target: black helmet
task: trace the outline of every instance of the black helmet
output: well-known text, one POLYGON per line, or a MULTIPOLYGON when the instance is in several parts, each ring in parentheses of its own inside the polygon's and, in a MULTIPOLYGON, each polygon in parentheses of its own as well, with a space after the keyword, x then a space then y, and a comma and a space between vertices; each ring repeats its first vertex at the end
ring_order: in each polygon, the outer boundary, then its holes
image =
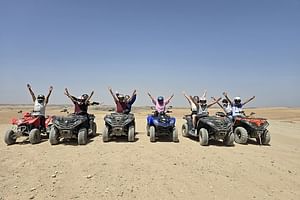
POLYGON ((83 94, 82 96, 81 94, 81 100, 87 100, 89 96, 87 94, 83 94))
POLYGON ((228 100, 227 99, 223 99, 222 102, 223 103, 228 103, 228 100))
POLYGON ((163 102, 164 101, 164 97, 160 96, 157 98, 158 103, 159 102, 163 102))

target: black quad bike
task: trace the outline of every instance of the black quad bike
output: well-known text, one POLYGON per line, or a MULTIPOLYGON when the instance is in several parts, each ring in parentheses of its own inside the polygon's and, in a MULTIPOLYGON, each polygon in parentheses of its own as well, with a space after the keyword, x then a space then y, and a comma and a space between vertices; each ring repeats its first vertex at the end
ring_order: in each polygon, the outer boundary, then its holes
MULTIPOLYGON (((177 129, 176 128, 175 123, 176 125, 176 120, 175 118, 168 115, 168 113, 172 113, 169 109, 173 108, 171 107, 170 106, 166 112, 157 113, 155 110, 153 114, 152 114, 147 117, 147 125, 146 129, 147 131, 147 135, 150 136, 150 142, 155 142, 157 137, 165 136, 169 137, 171 141, 175 142, 179 142, 177 129)), ((156 108, 152 107, 150 108, 153 110, 156 108)))
POLYGON ((234 127, 233 125, 234 130, 235 142, 241 144, 246 144, 248 140, 248 138, 255 138, 258 144, 263 145, 268 145, 270 142, 271 138, 270 133, 267 129, 269 125, 268 121, 266 119, 262 118, 256 118, 243 116, 239 116, 234 118, 234 127))
POLYGON ((102 138, 103 142, 107 142, 114 136, 125 136, 128 138, 128 142, 134 142, 135 140, 135 118, 133 114, 129 113, 130 114, 118 113, 112 113, 110 114, 105 116, 104 119, 105 123, 105 127, 103 131, 102 138))
POLYGON ((222 140, 224 145, 229 146, 233 146, 234 144, 234 136, 233 132, 232 123, 230 119, 226 117, 223 113, 217 113, 216 116, 200 115, 197 116, 197 125, 195 129, 193 131, 192 126, 193 128, 192 121, 192 117, 191 115, 187 115, 182 118, 186 120, 186 123, 182 125, 182 136, 184 137, 188 137, 190 136, 195 137, 199 137, 199 139, 200 145, 205 146, 209 145, 209 140, 222 140))
POLYGON ((53 145, 58 144, 60 138, 69 139, 77 139, 79 145, 83 145, 87 144, 88 140, 88 136, 94 136, 96 135, 97 127, 96 123, 94 122, 95 118, 95 116, 91 114, 85 115, 75 114, 71 114, 65 117, 59 117, 57 116, 53 117, 53 125, 50 131, 49 138, 50 144, 53 145))

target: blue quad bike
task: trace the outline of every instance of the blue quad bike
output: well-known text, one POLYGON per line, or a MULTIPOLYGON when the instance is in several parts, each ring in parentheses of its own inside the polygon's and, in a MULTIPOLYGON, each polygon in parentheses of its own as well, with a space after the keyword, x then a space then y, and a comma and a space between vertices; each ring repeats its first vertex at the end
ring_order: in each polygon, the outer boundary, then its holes
POLYGON ((201 146, 208 146, 209 144, 209 140, 222 140, 224 145, 227 146, 233 146, 234 144, 233 124, 229 118, 225 116, 225 114, 221 112, 217 112, 215 116, 203 115, 198 115, 196 119, 197 121, 195 129, 193 129, 192 120, 192 116, 190 115, 186 115, 182 118, 186 120, 186 121, 187 122, 182 125, 182 136, 185 137, 198 137, 201 146))
MULTIPOLYGON (((175 142, 179 142, 178 138, 178 134, 177 130, 175 126, 176 120, 175 118, 168 115, 168 113, 171 113, 170 109, 173 107, 169 107, 167 111, 159 113, 155 111, 150 115, 148 115, 147 120, 147 128, 146 126, 147 131, 147 135, 150 136, 150 142, 155 142, 158 137, 165 136, 169 137, 171 141, 175 142)), ((150 108, 153 110, 155 110, 154 106, 150 108)))

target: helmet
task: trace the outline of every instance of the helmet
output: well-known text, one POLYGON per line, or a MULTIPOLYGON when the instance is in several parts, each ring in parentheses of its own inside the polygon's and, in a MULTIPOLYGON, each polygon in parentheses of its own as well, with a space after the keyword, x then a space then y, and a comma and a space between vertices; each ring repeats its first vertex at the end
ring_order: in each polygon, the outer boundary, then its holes
POLYGON ((81 94, 81 100, 87 100, 89 96, 87 94, 83 94, 82 96, 81 94))
POLYGON ((119 94, 117 97, 120 102, 124 102, 125 98, 123 94, 119 94))
POLYGON ((158 103, 159 102, 163 102, 164 101, 164 97, 160 96, 157 98, 158 103))
POLYGON ((206 104, 207 102, 206 98, 202 97, 201 97, 199 101, 201 105, 202 104, 206 104))
POLYGON ((241 98, 239 97, 235 97, 234 100, 235 103, 241 103, 241 98))
POLYGON ((38 94, 37 100, 40 104, 41 103, 45 100, 45 96, 41 94, 39 96, 38 94))
POLYGON ((129 95, 125 95, 125 99, 126 101, 130 99, 130 96, 129 95))

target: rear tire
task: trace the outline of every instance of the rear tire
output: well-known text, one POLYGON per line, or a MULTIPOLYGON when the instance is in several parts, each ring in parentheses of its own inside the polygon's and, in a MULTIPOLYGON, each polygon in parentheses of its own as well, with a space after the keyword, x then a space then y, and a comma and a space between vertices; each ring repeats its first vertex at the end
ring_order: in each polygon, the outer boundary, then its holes
POLYGON ((15 133, 14 131, 10 129, 11 130, 7 130, 6 134, 5 132, 5 136, 4 140, 7 145, 11 145, 16 143, 16 138, 15 133))
POLYGON ((93 137, 96 136, 97 132, 97 126, 95 122, 92 122, 92 132, 91 136, 93 137))
POLYGON ((31 144, 36 144, 40 142, 41 140, 41 134, 40 130, 35 128, 36 129, 32 129, 29 134, 29 140, 31 144))
POLYGON ((150 136, 150 142, 155 142, 156 140, 155 131, 155 127, 154 126, 150 126, 149 130, 150 136))
POLYGON ((237 127, 236 129, 235 127, 234 134, 235 142, 239 144, 246 144, 248 139, 248 134, 246 129, 242 127, 237 127))
POLYGON ((234 136, 233 132, 232 132, 228 133, 228 134, 224 139, 223 143, 225 144, 223 145, 230 146, 234 146, 234 136))
POLYGON ((188 137, 188 124, 186 123, 182 125, 182 136, 184 137, 188 137))
POLYGON ((177 129, 174 127, 172 134, 172 141, 176 143, 179 142, 177 129))
POLYGON ((88 135, 87 133, 87 129, 85 128, 81 128, 78 133, 78 145, 86 145, 88 140, 87 135, 88 135))
POLYGON ((134 126, 130 126, 128 130, 128 142, 134 142, 135 140, 135 127, 134 126))
POLYGON ((51 145, 55 145, 59 143, 59 134, 57 128, 56 128, 53 126, 52 125, 49 135, 49 141, 51 145))
POLYGON ((108 142, 109 140, 109 130, 107 126, 105 126, 105 127, 102 134, 102 138, 103 142, 108 142))
POLYGON ((201 128, 199 132, 199 141, 201 146, 208 146, 208 142, 209 138, 208 137, 208 133, 207 129, 203 128, 201 128))
POLYGON ((268 145, 269 144, 271 139, 270 133, 267 129, 264 134, 264 137, 262 139, 262 144, 264 145, 268 145))

